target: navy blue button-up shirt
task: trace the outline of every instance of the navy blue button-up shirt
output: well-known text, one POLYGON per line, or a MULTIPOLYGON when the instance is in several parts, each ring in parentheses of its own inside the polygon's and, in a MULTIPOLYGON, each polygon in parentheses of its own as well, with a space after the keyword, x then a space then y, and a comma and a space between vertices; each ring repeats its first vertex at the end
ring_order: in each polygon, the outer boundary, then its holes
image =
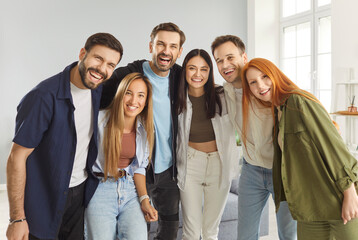
MULTIPOLYGON (((28 93, 21 101, 17 109, 18 111, 16 119, 16 130, 13 142, 27 148, 34 148, 34 151, 29 155, 26 165, 26 180, 24 208, 30 231, 30 233, 39 238, 55 238, 60 225, 67 198, 67 194, 74 161, 77 140, 74 119, 74 112, 75 108, 73 104, 70 88, 70 70, 78 64, 75 62, 65 68, 64 71, 43 81, 28 93)), ((89 151, 87 159, 87 168, 89 178, 94 177, 90 172, 97 155, 97 128, 93 127, 93 135, 89 145, 89 151)), ((93 111, 93 126, 97 126, 97 121, 99 108, 99 104, 102 90, 100 85, 99 89, 91 90, 93 111)), ((96 189, 96 184, 86 184, 85 204, 87 204, 96 189)))

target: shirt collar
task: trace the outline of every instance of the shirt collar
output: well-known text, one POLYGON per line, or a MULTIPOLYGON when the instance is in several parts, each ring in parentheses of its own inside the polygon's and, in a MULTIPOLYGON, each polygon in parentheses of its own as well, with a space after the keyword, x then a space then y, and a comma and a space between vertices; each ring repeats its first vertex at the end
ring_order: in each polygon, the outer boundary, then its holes
POLYGON ((58 92, 57 93, 57 97, 60 99, 72 99, 70 85, 70 75, 71 69, 77 65, 78 63, 79 62, 74 62, 65 68, 61 74, 58 92))

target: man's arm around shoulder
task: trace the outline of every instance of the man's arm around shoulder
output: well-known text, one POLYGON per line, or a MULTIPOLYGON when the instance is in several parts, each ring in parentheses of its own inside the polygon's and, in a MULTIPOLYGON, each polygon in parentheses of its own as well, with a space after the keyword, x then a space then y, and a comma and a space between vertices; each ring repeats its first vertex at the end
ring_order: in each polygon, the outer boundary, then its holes
MULTIPOLYGON (((10 211, 10 220, 18 220, 26 218, 24 208, 24 201, 26 178, 26 161, 28 157, 34 149, 21 146, 15 143, 13 143, 8 159, 7 166, 7 187, 9 203, 10 211)), ((8 226, 6 235, 9 240, 28 239, 29 230, 27 221, 13 223, 8 226)))
POLYGON ((112 101, 116 93, 118 87, 121 81, 124 77, 130 73, 137 72, 143 73, 142 65, 145 60, 139 60, 122 67, 120 67, 115 70, 110 78, 103 85, 102 96, 101 98, 100 109, 103 109, 107 107, 112 101))

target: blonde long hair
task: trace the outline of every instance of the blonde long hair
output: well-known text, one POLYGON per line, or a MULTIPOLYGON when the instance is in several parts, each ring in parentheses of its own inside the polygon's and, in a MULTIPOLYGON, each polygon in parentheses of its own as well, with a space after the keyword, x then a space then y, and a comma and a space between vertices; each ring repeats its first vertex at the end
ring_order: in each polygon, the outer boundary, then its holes
POLYGON ((272 116, 274 118, 274 113, 275 107, 284 104, 288 97, 293 94, 297 94, 307 98, 320 104, 321 104, 315 96, 308 92, 301 89, 294 83, 274 64, 270 61, 266 59, 262 58, 254 58, 245 65, 242 70, 241 74, 243 93, 242 103, 243 113, 243 122, 242 139, 246 148, 246 134, 248 122, 249 107, 252 107, 251 103, 252 99, 253 99, 262 105, 271 108, 272 116), (272 98, 271 103, 264 102, 256 98, 251 91, 248 82, 246 75, 249 68, 255 68, 259 70, 270 78, 272 82, 271 93, 272 91, 272 98))
POLYGON ((123 98, 129 87, 132 82, 137 79, 143 80, 147 88, 147 95, 146 104, 139 116, 140 116, 145 129, 147 133, 147 140, 149 148, 149 160, 151 159, 154 142, 154 134, 153 111, 152 91, 152 87, 147 77, 140 73, 135 72, 127 75, 123 78, 118 87, 115 97, 107 109, 106 118, 108 121, 104 130, 103 145, 105 160, 105 165, 104 170, 105 180, 107 180, 108 176, 114 176, 117 180, 119 176, 118 169, 118 161, 120 157, 121 149, 122 144, 121 144, 124 126, 124 117, 123 98))

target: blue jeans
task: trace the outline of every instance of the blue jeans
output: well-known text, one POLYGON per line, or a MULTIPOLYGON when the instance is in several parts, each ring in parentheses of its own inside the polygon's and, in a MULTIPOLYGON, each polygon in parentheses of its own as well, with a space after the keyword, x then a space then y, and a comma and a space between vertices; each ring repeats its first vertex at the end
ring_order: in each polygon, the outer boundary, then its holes
MULTIPOLYGON (((239 182, 238 201, 238 240, 257 240, 259 237, 259 227, 261 214, 270 194, 274 197, 272 178, 272 170, 261 167, 251 165, 244 160, 243 162, 242 171, 239 182)), ((297 224, 295 220, 294 221, 288 208, 287 202, 281 202, 279 210, 276 216, 278 231, 278 233, 280 240, 293 240, 297 239, 297 224)))
POLYGON ((140 205, 134 183, 133 178, 128 175, 126 177, 120 178, 116 181, 110 177, 106 182, 100 182, 93 197, 90 201, 88 206, 85 211, 85 238, 90 240, 94 239, 103 240, 101 239, 112 240, 120 239, 133 240, 147 240, 147 226, 140 205))

